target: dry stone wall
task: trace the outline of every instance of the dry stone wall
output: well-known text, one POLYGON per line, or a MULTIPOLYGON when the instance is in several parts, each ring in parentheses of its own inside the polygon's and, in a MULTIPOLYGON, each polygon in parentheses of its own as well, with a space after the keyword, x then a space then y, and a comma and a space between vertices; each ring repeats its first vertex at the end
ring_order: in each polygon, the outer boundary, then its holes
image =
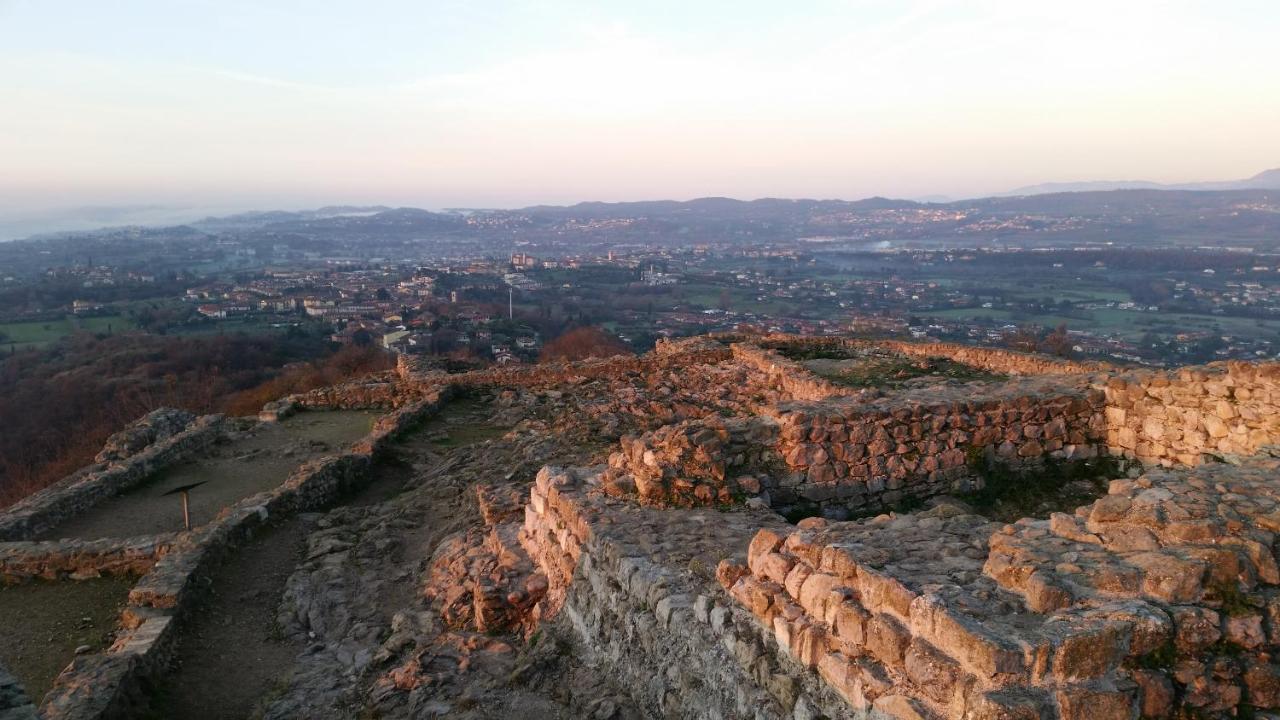
POLYGON ((592 380, 620 379, 631 376, 677 371, 693 366, 721 362, 730 358, 729 348, 720 343, 700 337, 673 341, 660 340, 654 351, 641 356, 620 356, 571 362, 494 368, 454 374, 438 371, 416 372, 415 363, 406 361, 397 370, 352 382, 311 391, 288 399, 301 407, 342 409, 395 408, 428 396, 446 387, 461 391, 471 388, 564 388, 592 380))
POLYGON ((902 341, 878 341, 873 345, 908 356, 921 358, 940 357, 992 372, 1011 375, 1091 374, 1114 369, 1110 364, 1095 362, 1081 362, 1013 351, 948 343, 917 343, 902 341))
POLYGON ((140 425, 147 426, 156 415, 165 411, 156 411, 125 431, 131 440, 122 444, 109 444, 100 456, 109 460, 105 462, 98 462, 26 498, 0 514, 0 541, 12 541, 29 539, 88 509, 100 501, 130 489, 162 469, 196 453, 214 443, 222 432, 223 416, 217 415, 205 416, 192 421, 179 431, 171 426, 168 434, 151 433, 149 442, 142 444, 137 439, 147 437, 146 431, 135 434, 128 432, 140 425))
POLYGON ((784 357, 773 351, 749 344, 734 343, 731 348, 734 360, 757 370, 764 374, 766 386, 784 394, 786 399, 802 401, 819 401, 835 397, 859 395, 859 391, 838 386, 810 372, 802 365, 784 357))
POLYGON ((610 456, 604 484, 609 493, 621 497, 632 496, 647 504, 679 506, 726 504, 741 500, 746 495, 756 495, 773 484, 765 469, 779 463, 775 448, 778 436, 778 424, 770 418, 709 418, 665 426, 641 437, 627 436, 620 441, 621 450, 610 456))
POLYGON ((924 343, 895 340, 873 340, 829 336, 821 337, 780 334, 754 335, 725 333, 712 335, 722 341, 752 344, 767 348, 784 347, 816 348, 879 349, 917 358, 942 358, 996 373, 1013 375, 1090 374, 1113 371, 1115 367, 1107 363, 1083 362, 1007 350, 937 342, 924 343))
POLYGON ((201 590, 197 577, 271 520, 327 505, 365 480, 373 458, 403 431, 439 411, 452 396, 452 388, 444 388, 378 419, 370 433, 343 453, 319 458, 298 467, 282 485, 242 500, 222 511, 213 521, 190 532, 124 540, 15 543, 0 546, 0 564, 6 580, 39 577, 74 579, 112 572, 142 575, 130 592, 115 642, 105 652, 77 656, 58 678, 40 705, 40 716, 46 720, 81 720, 134 717, 147 704, 146 689, 150 680, 165 671, 171 659, 174 638, 193 597, 201 590))
POLYGON ((772 416, 727 419, 712 417, 665 426, 639 437, 623 437, 604 480, 607 491, 618 496, 634 496, 646 504, 685 506, 730 503, 755 494, 780 510, 808 508, 836 517, 894 506, 905 500, 980 488, 980 467, 997 462, 1012 470, 1032 471, 1046 459, 1079 460, 1095 457, 1104 447, 1103 394, 1084 381, 1037 377, 991 387, 950 386, 903 393, 883 399, 835 398, 820 402, 784 403, 770 410, 772 416))
POLYGON ((572 624, 590 661, 617 677, 650 716, 672 717, 786 719, 827 717, 833 720, 851 720, 858 716, 842 699, 762 631, 756 621, 718 588, 712 569, 720 559, 740 551, 753 531, 762 525, 781 529, 784 525, 774 514, 644 508, 596 495, 591 489, 598 479, 593 473, 546 468, 540 473, 527 506, 521 542, 549 578, 550 589, 535 611, 544 622, 556 617, 572 624))
POLYGON ((810 520, 788 534, 764 529, 750 543, 746 568, 729 564, 720 574, 730 593, 771 631, 794 658, 813 669, 853 707, 905 718, 1057 718, 1073 720, 1228 716, 1243 704, 1254 710, 1280 710, 1280 667, 1273 662, 1280 645, 1280 571, 1273 547, 1280 529, 1280 490, 1274 480, 1280 461, 1259 457, 1242 466, 1207 465, 1192 471, 1154 471, 1137 479, 1114 480, 1107 496, 1071 514, 1001 526, 947 504, 922 513, 845 523, 810 520))
POLYGON ((1252 364, 1232 361, 1173 371, 1136 373, 1110 379, 1106 384, 1107 445, 1146 463, 1193 465, 1200 463, 1204 455, 1250 455, 1265 445, 1280 441, 1280 363, 1252 364))
POLYGON ((34 579, 53 580, 81 580, 107 575, 142 576, 170 549, 177 533, 122 539, 35 541, 0 543, 0 584, 14 584, 34 579))
POLYGON ((965 386, 903 394, 883 400, 784 404, 777 409, 779 431, 776 451, 790 471, 771 492, 771 504, 778 508, 809 503, 839 517, 841 510, 861 511, 892 507, 910 497, 919 499, 980 488, 982 480, 976 469, 995 461, 1013 470, 1033 470, 1047 458, 1074 460, 1096 457, 1103 434, 1102 394, 1081 384, 1039 379, 1014 382, 976 396, 965 386))

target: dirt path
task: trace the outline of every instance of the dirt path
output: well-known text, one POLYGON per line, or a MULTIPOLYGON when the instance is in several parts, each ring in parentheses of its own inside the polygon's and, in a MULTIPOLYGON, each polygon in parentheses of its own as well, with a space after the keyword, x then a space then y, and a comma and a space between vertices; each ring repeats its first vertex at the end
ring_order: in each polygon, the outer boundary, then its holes
POLYGON ((289 667, 304 644, 299 639, 283 637, 276 626, 276 612, 285 584, 302 555, 312 515, 286 520, 237 549, 235 556, 211 573, 209 590, 184 627, 173 670, 152 698, 152 719, 241 720, 249 716, 257 699, 269 693, 282 670, 289 667))
MULTIPOLYGON (((388 626, 395 612, 415 601, 417 574, 399 569, 402 562, 416 567, 446 533, 476 519, 460 507, 473 500, 451 486, 441 486, 428 502, 399 502, 408 490, 419 489, 456 465, 456 456, 478 441, 506 431, 486 423, 488 403, 462 401, 408 435, 374 465, 369 483, 328 512, 289 520, 241 547, 210 575, 210 591, 182 631, 174 669, 153 697, 151 718, 190 718, 194 720, 227 720, 253 717, 296 675, 319 671, 339 674, 341 669, 314 665, 309 649, 314 633, 282 630, 280 611, 290 592, 291 575, 300 572, 315 585, 303 591, 312 597, 335 591, 363 596, 361 606, 340 606, 337 621, 346 627, 388 626), (365 519, 377 525, 385 522, 394 517, 396 541, 373 549, 356 563, 336 565, 330 549, 348 544, 344 529, 365 519), (316 572, 317 566, 334 571, 328 576, 316 572), (362 578, 356 571, 375 574, 376 579, 362 578)), ((327 617, 322 601, 312 613, 327 617)), ((325 712, 345 716, 331 705, 325 712)))
POLYGON ((108 577, 81 581, 46 582, 42 581, 10 586, 0 585, 0 663, 22 682, 30 699, 38 703, 58 675, 72 659, 78 647, 86 646, 95 653, 110 644, 117 619, 134 579, 108 577))
POLYGON ((191 518, 194 527, 207 522, 225 507, 243 498, 279 485, 303 462, 336 451, 369 433, 376 413, 358 411, 301 412, 280 423, 265 424, 229 442, 216 445, 195 457, 159 473, 156 478, 128 493, 106 500, 88 511, 43 534, 40 539, 126 537, 182 530, 181 500, 163 494, 174 487, 199 482, 207 483, 190 493, 191 518))

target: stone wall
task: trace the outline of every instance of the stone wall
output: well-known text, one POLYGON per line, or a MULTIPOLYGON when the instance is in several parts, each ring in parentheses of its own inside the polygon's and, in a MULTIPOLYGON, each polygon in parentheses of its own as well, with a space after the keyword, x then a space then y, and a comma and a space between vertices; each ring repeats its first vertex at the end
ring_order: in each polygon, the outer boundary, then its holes
POLYGON ((728 418, 712 417, 665 426, 639 437, 623 437, 605 476, 605 491, 618 496, 633 496, 648 504, 682 506, 730 503, 755 494, 782 511, 802 508, 835 517, 892 507, 909 498, 920 498, 981 488, 981 469, 996 462, 1013 471, 1036 469, 1045 459, 1078 460, 1095 457, 1103 448, 1103 394, 1083 381, 1054 378, 1023 379, 984 390, 975 398, 971 386, 951 386, 911 391, 880 399, 835 398, 820 402, 784 403, 771 410, 772 417, 728 418))
MULTIPOLYGON (((134 717, 148 703, 145 690, 150 679, 164 672, 171 658, 173 640, 194 595, 202 590, 198 578, 239 544, 278 518, 323 507, 357 488, 366 479, 374 457, 406 429, 438 412, 452 398, 452 390, 446 388, 379 419, 370 433, 341 454, 322 457, 302 465, 280 486, 244 499, 222 511, 213 521, 188 533, 151 539, 164 550, 132 589, 121 619, 122 629, 114 644, 104 653, 77 656, 61 674, 41 704, 40 713, 45 720, 81 720, 134 717)), ((106 551, 97 555, 104 563, 120 561, 106 551)))
POLYGON ((86 510, 102 500, 130 489, 162 469, 205 448, 217 440, 222 431, 222 415, 200 417, 180 431, 149 443, 124 456, 112 452, 110 462, 91 465, 13 505, 0 515, 0 541, 24 540, 35 536, 86 510))
POLYGON ((717 586, 712 569, 719 559, 740 549, 755 527, 782 525, 772 513, 711 513, 710 519, 694 510, 658 510, 593 496, 587 489, 593 481, 591 474, 547 468, 539 474, 527 505, 522 543, 549 578, 550 590, 535 611, 543 620, 560 619, 575 629, 587 661, 613 674, 647 713, 656 717, 749 718, 764 720, 825 717, 831 720, 851 720, 857 715, 833 692, 793 659, 717 586))
POLYGON ((167 552, 176 538, 176 532, 159 535, 120 539, 108 538, 92 540, 68 539, 53 541, 0 543, 0 584, 14 584, 38 578, 45 580, 77 580, 109 575, 141 576, 151 569, 155 562, 167 552))
POLYGON ((760 335, 724 333, 712 335, 725 342, 754 344, 764 348, 793 347, 845 348, 852 349, 879 349, 919 358, 942 358, 996 373, 1012 375, 1078 374, 1090 374, 1115 370, 1113 365, 1100 362, 1083 362, 1015 351, 950 343, 891 340, 877 340, 841 337, 792 335, 779 333, 760 335))
POLYGON ((1046 457, 1073 461, 1097 456, 1103 435, 1102 394, 1078 384, 1039 379, 1011 383, 975 397, 968 388, 946 388, 867 402, 843 400, 823 403, 796 403, 778 407, 779 440, 775 449, 791 472, 782 476, 781 486, 772 490, 771 504, 777 508, 807 503, 839 517, 842 509, 857 512, 889 508, 910 497, 918 499, 981 488, 981 476, 975 470, 996 462, 1014 470, 1038 468, 1046 457))
POLYGON ((775 447, 778 436, 778 424, 770 418, 709 418, 664 426, 640 437, 628 436, 620 440, 621 451, 611 454, 605 480, 606 492, 620 497, 633 496, 650 505, 685 506, 734 503, 746 495, 757 495, 772 482, 767 472, 768 466, 779 466, 775 447))
POLYGON ((421 381, 433 388, 444 382, 461 387, 565 387, 590 379, 613 379, 635 374, 654 373, 696 365, 723 362, 731 357, 730 349, 722 344, 702 338, 692 338, 687 340, 661 341, 652 352, 637 356, 616 356, 602 359, 508 367, 498 367, 458 374, 429 374, 421 381))
POLYGON ((746 567, 729 562, 719 572, 723 584, 798 661, 811 668, 853 708, 899 718, 1129 720, 1136 717, 1230 717, 1242 703, 1254 711, 1280 709, 1280 667, 1273 662, 1280 645, 1280 568, 1273 548, 1280 528, 1280 496, 1274 485, 1280 461, 1257 457, 1241 466, 1216 464, 1113 481, 1107 496, 1070 514, 1002 526, 946 503, 925 512, 837 524, 811 518, 789 533, 765 528, 750 541, 746 567))
POLYGON ((1097 362, 1082 362, 1046 356, 999 349, 972 346, 950 343, 918 343, 902 341, 878 341, 874 345, 909 356, 922 358, 939 357, 996 373, 1012 375, 1079 374, 1091 374, 1112 369, 1109 364, 1097 362))
POLYGON ((1196 465, 1204 455, 1249 455, 1264 445, 1280 441, 1280 363, 1251 364, 1233 361, 1167 372, 1142 372, 1111 378, 1106 385, 1107 442, 1113 449, 1148 463, 1196 465))
POLYGON ((731 347, 734 360, 757 370, 764 374, 767 387, 783 393, 787 399, 803 401, 817 401, 840 396, 855 396, 859 394, 857 390, 840 387, 812 373, 801 364, 786 358, 775 352, 755 345, 735 342, 731 347))
POLYGON ((620 356, 571 362, 499 367, 454 374, 439 371, 415 372, 412 363, 399 367, 397 371, 308 392, 288 399, 302 408, 359 409, 400 407, 449 387, 461 392, 470 388, 566 388, 586 381, 618 379, 633 375, 681 370, 694 365, 721 362, 730 358, 730 350, 720 343, 699 337, 684 340, 660 341, 654 351, 641 356, 620 356))

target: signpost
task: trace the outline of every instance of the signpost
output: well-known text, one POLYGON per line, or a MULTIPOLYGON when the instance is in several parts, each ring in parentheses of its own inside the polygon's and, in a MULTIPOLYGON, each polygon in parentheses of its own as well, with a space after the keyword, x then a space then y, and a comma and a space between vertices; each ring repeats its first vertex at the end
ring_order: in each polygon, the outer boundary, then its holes
POLYGON ((173 488, 161 494, 161 496, 167 496, 177 494, 181 494, 183 516, 184 526, 187 531, 191 531, 191 523, 189 513, 189 491, 196 487, 204 484, 209 481, 202 481, 173 488))

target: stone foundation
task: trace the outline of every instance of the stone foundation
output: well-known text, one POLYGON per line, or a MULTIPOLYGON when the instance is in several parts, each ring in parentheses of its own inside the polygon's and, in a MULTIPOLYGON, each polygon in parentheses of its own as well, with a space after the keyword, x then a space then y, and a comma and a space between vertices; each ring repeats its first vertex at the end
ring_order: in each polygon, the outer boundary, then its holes
POLYGON ((605 487, 614 496, 634 496, 646 504, 684 506, 732 503, 756 494, 780 510, 805 507, 817 513, 841 516, 890 508, 904 501, 980 489, 982 468, 997 463, 1014 472, 1035 470, 1047 459, 1071 461, 1093 458, 1104 451, 1104 393, 1089 386, 1087 379, 1040 378, 1019 380, 991 388, 981 385, 907 391, 887 398, 832 397, 820 402, 787 402, 768 408, 766 417, 708 418, 666 426, 639 437, 623 437, 619 451, 611 456, 605 487))
MULTIPOLYGON (((134 439, 144 438, 144 442, 130 444, 127 449, 111 445, 99 456, 107 462, 98 462, 22 500, 0 514, 0 541, 26 540, 38 535, 83 512, 102 500, 132 488, 162 469, 198 452, 216 441, 222 430, 222 415, 211 415, 196 419, 182 429, 157 439, 156 433, 132 435, 134 439)), ((156 411, 131 427, 149 424, 148 420, 158 413, 175 411, 156 411)))
POLYGON ((741 559, 739 548, 761 524, 781 530, 785 525, 775 514, 643 508, 592 492, 598 478, 594 473, 546 468, 539 475, 526 510, 522 543, 549 578, 549 593, 535 610, 540 621, 566 621, 574 628, 589 658, 630 688, 634 699, 653 716, 721 718, 827 718, 843 720, 857 716, 839 697, 795 661, 715 584, 715 566, 726 557, 741 559))
MULTIPOLYGON (((576 387, 597 382, 584 415, 622 441, 605 468, 542 470, 523 505, 489 487, 478 494, 485 526, 463 544, 477 553, 439 553, 431 570, 460 577, 458 603, 440 597, 441 617, 479 632, 564 623, 573 628, 589 661, 616 677, 650 716, 725 718, 909 718, 1131 720, 1135 717, 1224 717, 1280 707, 1280 564, 1274 551, 1280 530, 1280 461, 1268 455, 1277 438, 1278 365, 1218 364, 1172 372, 1115 373, 1106 366, 960 346, 781 336, 727 337, 761 347, 696 339, 663 344, 650 355, 449 375, 402 366, 395 372, 282 400, 263 409, 274 420, 300 407, 392 409, 349 451, 302 466, 280 487, 241 501, 192 534, 62 546, 25 542, 0 546, 0 569, 7 579, 87 577, 100 572, 145 573, 131 594, 116 644, 106 653, 77 657, 43 703, 48 718, 125 717, 140 705, 139 687, 163 668, 199 574, 263 524, 281 515, 324 506, 362 481, 375 454, 395 435, 438 409, 456 388, 512 388, 508 401, 569 403, 576 387), (995 463, 1030 472, 1047 460, 1089 459, 1103 453, 1147 462, 1146 475, 1112 482, 1107 496, 1074 512, 1005 525, 991 522, 944 498, 924 511, 840 522, 813 517, 791 526, 770 509, 808 505, 829 516, 864 513, 979 487, 981 465, 995 463), (791 343, 885 350, 910 357, 941 357, 1018 378, 1008 384, 935 382, 896 392, 851 390, 831 384, 766 348, 791 343)), ((135 435, 143 446, 114 463, 145 466, 190 431, 135 435)), ((18 538, 41 524, 28 506, 0 523, 18 538)), ((53 498, 88 475, 82 473, 49 494, 53 498)))
POLYGON ((962 388, 902 393, 889 398, 865 402, 844 399, 820 403, 789 403, 776 408, 779 432, 775 450, 790 471, 770 493, 770 504, 781 509, 803 503, 831 514, 847 511, 856 513, 891 508, 908 499, 921 500, 946 493, 961 493, 982 488, 980 469, 996 462, 1014 471, 1034 471, 1047 458, 1065 460, 1089 459, 1098 454, 1103 433, 1102 395, 1082 384, 1048 379, 1013 381, 994 391, 962 388))
MULTIPOLYGON (((429 397, 409 403, 378 420, 369 434, 343 453, 303 463, 282 485, 242 500, 221 512, 212 522, 188 532, 115 540, 0 543, 0 569, 6 582, 39 578, 72 580, 112 573, 142 576, 130 592, 115 642, 103 653, 77 656, 58 678, 40 705, 40 716, 46 720, 79 720, 132 717, 146 705, 148 681, 167 670, 177 631, 199 587, 195 579, 267 523, 297 513, 326 506, 364 481, 373 458, 403 431, 439 411, 452 395, 453 389, 446 387, 429 397)), ((173 452, 188 430, 166 441, 162 440, 130 457, 139 463, 138 472, 155 467, 155 454, 173 452)), ((216 418, 202 425, 212 427, 216 418)))
POLYGON ((1030 717, 1087 720, 1172 717, 1174 713, 1227 713, 1244 701, 1256 709, 1280 709, 1280 667, 1270 664, 1280 645, 1280 573, 1274 553, 1280 495, 1274 480, 1280 461, 1259 458, 1243 466, 1212 465, 1188 472, 1155 471, 1135 480, 1114 480, 1108 496, 1071 514, 1001 526, 946 505, 921 513, 849 523, 806 522, 789 534, 764 529, 753 538, 746 567, 730 566, 721 574, 728 589, 799 661, 812 668, 856 710, 876 709, 893 717, 984 718, 1030 717))
POLYGON ((917 342, 894 340, 877 340, 832 336, 808 336, 779 333, 760 334, 719 333, 711 336, 725 342, 752 344, 763 348, 796 347, 800 348, 859 349, 878 349, 918 358, 942 358, 996 373, 1014 375, 1083 374, 1115 371, 1115 366, 1102 362, 1081 362, 1060 358, 1000 349, 939 342, 917 342))

